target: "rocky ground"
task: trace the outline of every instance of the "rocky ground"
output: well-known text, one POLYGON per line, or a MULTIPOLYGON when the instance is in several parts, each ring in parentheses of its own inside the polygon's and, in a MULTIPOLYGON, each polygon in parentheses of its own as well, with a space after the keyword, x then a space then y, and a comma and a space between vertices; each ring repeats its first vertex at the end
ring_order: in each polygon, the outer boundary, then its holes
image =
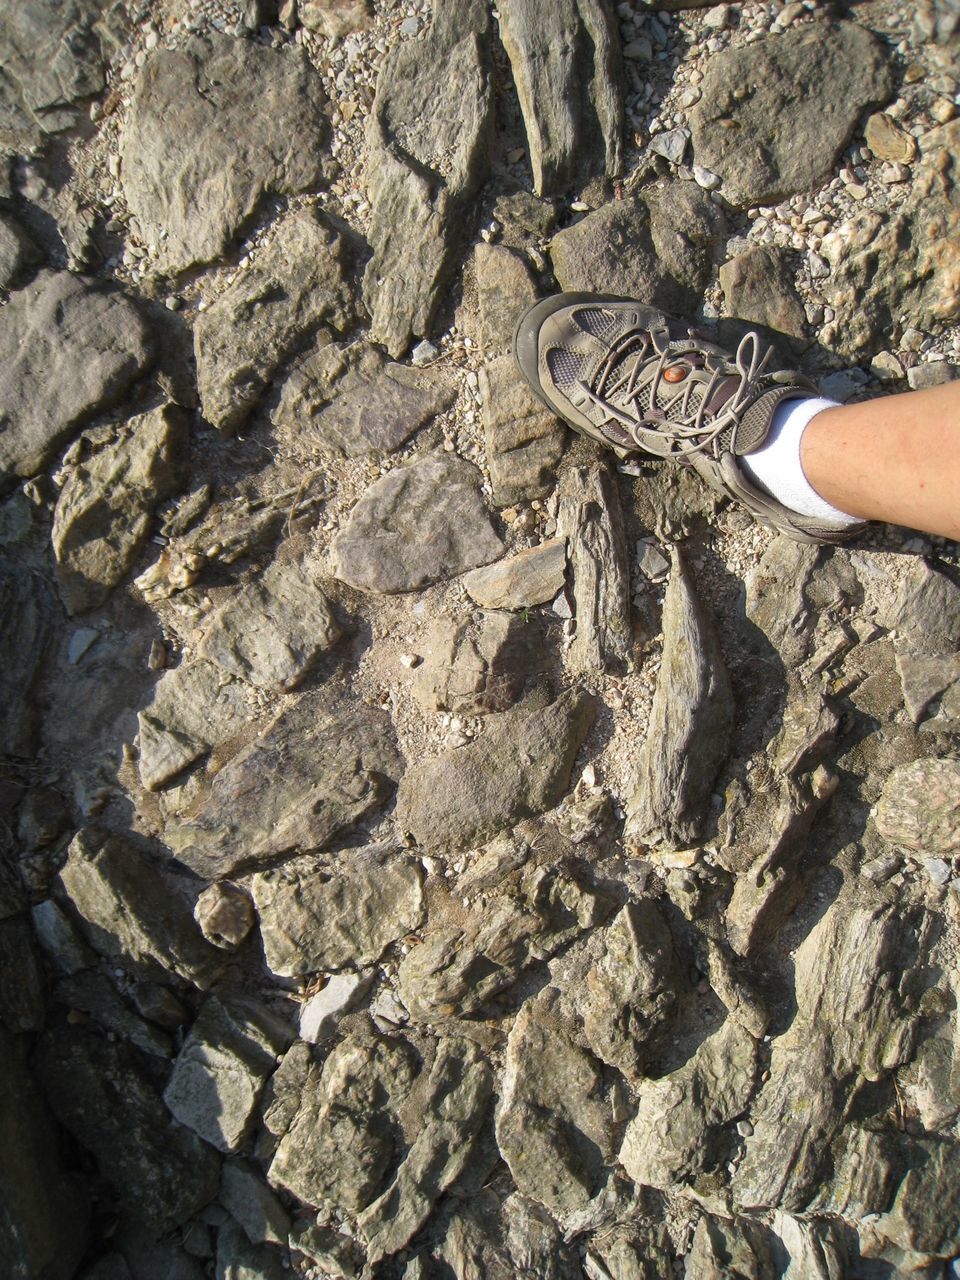
POLYGON ((838 400, 948 381, 960 356, 960 132, 955 1, 682 5, 592 0, 253 0, 28 0, 0 9, 0 1187, 2 1275, 33 1280, 271 1280, 284 1274, 417 1280, 952 1277, 960 1250, 960 1029, 956 1007, 960 913, 960 547, 882 526, 843 550, 809 548, 769 534, 686 475, 612 458, 566 432, 519 383, 508 349, 516 314, 556 287, 634 293, 699 320, 729 343, 757 324, 838 400))

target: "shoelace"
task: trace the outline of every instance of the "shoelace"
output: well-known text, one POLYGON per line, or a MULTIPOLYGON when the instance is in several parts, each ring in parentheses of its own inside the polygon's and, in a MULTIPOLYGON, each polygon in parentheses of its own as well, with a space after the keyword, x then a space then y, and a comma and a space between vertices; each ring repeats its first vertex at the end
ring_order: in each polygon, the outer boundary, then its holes
MULTIPOLYGON (((756 382, 763 375, 772 353, 770 346, 761 354, 759 335, 750 330, 740 341, 732 364, 706 355, 703 367, 711 376, 707 385, 692 380, 671 395, 665 395, 662 407, 666 417, 677 404, 683 417, 689 416, 691 399, 695 393, 701 393, 691 424, 670 422, 668 431, 641 428, 638 415, 630 415, 601 394, 611 375, 625 358, 626 347, 613 354, 596 379, 597 391, 584 382, 577 383, 590 402, 624 427, 639 448, 644 448, 640 433, 668 435, 677 441, 690 440, 689 444, 671 450, 671 457, 682 457, 706 450, 728 427, 739 425, 740 415, 748 404, 756 382), (706 408, 722 377, 740 376, 740 384, 718 413, 711 427, 705 427, 704 420, 706 408)), ((657 363, 649 388, 651 405, 656 404, 666 369, 684 363, 683 352, 670 349, 668 330, 655 330, 645 334, 619 398, 624 406, 635 405, 646 389, 637 384, 654 357, 647 354, 652 345, 657 363), (662 335, 666 335, 667 345, 661 345, 657 339, 662 335)))

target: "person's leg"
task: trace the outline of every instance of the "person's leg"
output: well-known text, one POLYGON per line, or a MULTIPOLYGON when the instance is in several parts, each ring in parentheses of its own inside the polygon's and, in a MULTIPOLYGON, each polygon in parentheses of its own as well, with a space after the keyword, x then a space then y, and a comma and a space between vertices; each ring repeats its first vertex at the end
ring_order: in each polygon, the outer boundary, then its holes
POLYGON ((839 510, 863 519, 885 521, 960 540, 960 382, 920 391, 913 391, 825 410, 813 417, 801 438, 800 457, 807 480, 820 495, 839 510))

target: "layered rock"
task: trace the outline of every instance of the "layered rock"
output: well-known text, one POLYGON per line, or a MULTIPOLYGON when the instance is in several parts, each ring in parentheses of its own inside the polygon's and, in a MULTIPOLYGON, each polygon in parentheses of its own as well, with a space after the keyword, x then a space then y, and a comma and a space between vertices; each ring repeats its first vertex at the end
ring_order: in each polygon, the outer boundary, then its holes
POLYGON ((493 503, 502 507, 542 497, 553 488, 555 471, 566 442, 566 430, 535 396, 518 372, 512 356, 502 356, 483 367, 479 380, 487 461, 491 479, 493 503))

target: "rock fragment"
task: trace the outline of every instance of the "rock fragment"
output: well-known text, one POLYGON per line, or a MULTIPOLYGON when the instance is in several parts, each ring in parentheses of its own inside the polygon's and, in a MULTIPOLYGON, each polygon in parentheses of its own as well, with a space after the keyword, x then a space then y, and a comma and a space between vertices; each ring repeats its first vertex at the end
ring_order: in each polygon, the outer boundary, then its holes
POLYGON ((518 317, 537 300, 537 289, 526 263, 520 255, 503 246, 481 243, 475 248, 474 257, 478 296, 479 322, 478 335, 482 348, 488 352, 506 351, 511 347, 513 333, 518 317))
POLYGON ((885 780, 875 815, 877 829, 886 840, 927 855, 956 856, 960 851, 960 760, 927 758, 894 768, 885 780))
POLYGON ((751 326, 763 326, 774 334, 802 342, 805 336, 806 319, 803 305, 795 289, 788 280, 789 268, 782 252, 759 246, 747 249, 720 267, 719 277, 724 296, 724 313, 751 326))
POLYGON ((302 1005, 299 1020, 299 1034, 301 1039, 312 1044, 321 1043, 332 1035, 339 1019, 361 1000, 369 988, 373 976, 370 972, 361 974, 351 973, 336 974, 329 978, 321 990, 302 1005))
POLYGON ((241 1224, 228 1219, 217 1231, 216 1270, 217 1280, 247 1280, 254 1275, 259 1280, 287 1280, 289 1272, 283 1265, 284 1257, 277 1249, 251 1243, 241 1224))
POLYGON ((915 138, 903 130, 892 117, 884 112, 876 112, 867 119, 864 131, 865 139, 868 147, 879 160, 910 164, 916 158, 917 146, 915 138))
POLYGON ((223 950, 235 950, 244 940, 252 928, 254 920, 251 900, 243 891, 228 883, 218 882, 208 886, 198 897, 194 910, 194 916, 205 938, 213 945, 223 950))
POLYGON ((471 571, 464 576, 463 584, 471 598, 482 607, 494 609, 522 609, 551 601, 564 586, 566 563, 565 542, 564 538, 553 538, 494 564, 471 571))
POLYGON ((286 1245, 290 1227, 290 1218, 278 1199, 252 1165, 239 1160, 229 1160, 224 1163, 221 1180, 220 1201, 242 1227, 251 1243, 286 1245))
POLYGON ((545 496, 553 487, 556 467, 563 452, 567 437, 566 430, 536 397, 519 374, 512 356, 501 356, 484 366, 480 373, 480 389, 487 460, 493 492, 493 503, 501 508, 545 496))
POLYGON ((527 629, 517 617, 500 613, 483 615, 478 632, 472 636, 470 625, 447 619, 437 623, 422 646, 425 661, 416 670, 413 683, 416 696, 428 710, 470 715, 504 711, 516 702, 536 661, 536 653, 531 648, 527 629))
POLYGON ((960 706, 960 653, 948 656, 902 655, 896 658, 897 669, 900 676, 905 707, 916 725, 921 721, 933 703, 940 699, 945 702, 956 701, 960 706))

